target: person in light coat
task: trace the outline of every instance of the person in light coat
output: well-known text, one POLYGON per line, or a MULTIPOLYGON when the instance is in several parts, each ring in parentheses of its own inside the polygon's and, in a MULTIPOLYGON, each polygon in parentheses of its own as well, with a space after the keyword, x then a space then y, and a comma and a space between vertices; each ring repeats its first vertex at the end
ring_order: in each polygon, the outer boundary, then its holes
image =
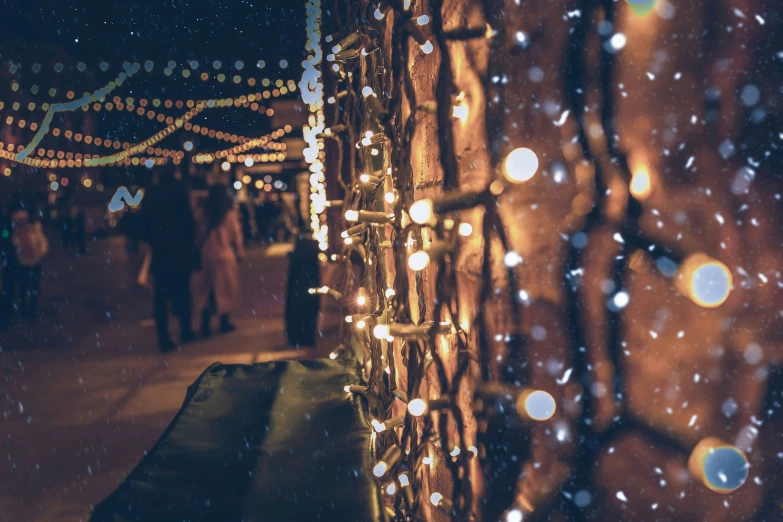
POLYGON ((201 274, 195 280, 194 301, 196 311, 201 311, 202 318, 201 333, 205 338, 211 335, 211 315, 216 312, 220 317, 220 331, 224 333, 231 332, 237 328, 230 322, 231 314, 238 309, 240 302, 239 262, 245 253, 238 213, 234 206, 225 186, 216 185, 211 187, 203 206, 197 242, 201 255, 201 274))

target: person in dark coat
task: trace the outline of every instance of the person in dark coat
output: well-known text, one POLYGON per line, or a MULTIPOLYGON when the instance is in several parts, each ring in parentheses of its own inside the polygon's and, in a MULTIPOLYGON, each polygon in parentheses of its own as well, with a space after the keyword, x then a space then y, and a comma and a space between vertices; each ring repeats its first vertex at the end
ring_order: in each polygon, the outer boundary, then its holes
POLYGON ((169 304, 173 305, 180 322, 180 342, 184 343, 194 340, 196 336, 191 327, 191 305, 190 278, 196 264, 196 253, 194 241, 195 226, 188 192, 183 182, 179 181, 174 166, 166 165, 159 175, 159 183, 149 189, 142 202, 141 219, 144 240, 149 244, 152 254, 150 272, 153 278, 154 294, 154 316, 157 329, 160 351, 165 352, 173 350, 175 346, 169 334, 168 323, 169 304))

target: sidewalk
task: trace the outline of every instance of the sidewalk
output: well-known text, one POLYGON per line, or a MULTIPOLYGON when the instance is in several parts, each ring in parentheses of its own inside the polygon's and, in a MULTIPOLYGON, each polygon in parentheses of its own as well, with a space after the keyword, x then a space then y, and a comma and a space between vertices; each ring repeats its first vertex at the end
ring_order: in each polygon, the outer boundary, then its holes
MULTIPOLYGON (((80 281, 78 290, 53 278, 43 290, 60 304, 54 309, 51 300, 43 306, 43 319, 9 332, 0 332, 1 427, 0 464, 0 521, 18 522, 49 521, 87 521, 92 507, 110 493, 150 448, 181 406, 187 388, 211 362, 252 363, 278 359, 324 357, 332 349, 328 335, 319 350, 298 350, 286 345, 282 316, 287 260, 284 247, 276 245, 268 250, 252 249, 242 268, 244 315, 234 318, 239 330, 229 335, 212 337, 183 347, 183 351, 161 355, 154 344, 154 327, 149 319, 151 302, 139 293, 127 292, 116 301, 110 298, 117 289, 116 269, 97 270, 105 253, 95 252, 89 262, 74 261, 72 280, 80 281), (110 316, 105 322, 88 318, 86 327, 78 317, 84 313, 84 299, 67 298, 73 291, 85 292, 85 285, 93 286, 95 297, 86 290, 86 301, 97 299, 110 316), (48 341, 33 349, 25 341, 44 340, 48 341), (47 308, 56 310, 55 318, 44 312, 47 308), (80 270, 93 270, 89 275, 80 270)), ((114 260, 118 264, 132 265, 132 260, 114 260)), ((120 257, 114 244, 107 250, 120 257)))

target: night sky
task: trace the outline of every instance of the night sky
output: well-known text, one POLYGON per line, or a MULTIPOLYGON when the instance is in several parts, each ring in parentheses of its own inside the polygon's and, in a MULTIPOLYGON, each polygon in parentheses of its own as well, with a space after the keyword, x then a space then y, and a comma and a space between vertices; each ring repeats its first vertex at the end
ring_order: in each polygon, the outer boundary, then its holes
MULTIPOLYGON (((305 56, 304 0, 229 0, 220 2, 176 0, 141 0, 102 2, 91 0, 0 0, 0 53, 5 69, 14 55, 23 57, 18 73, 23 93, 34 84, 40 87, 40 95, 30 97, 42 101, 63 101, 61 94, 53 100, 44 95, 50 86, 46 78, 56 77, 61 91, 73 88, 77 93, 104 86, 121 71, 123 62, 139 62, 142 72, 129 80, 114 93, 122 97, 177 99, 238 96, 262 90, 261 86, 248 87, 246 80, 250 75, 260 82, 263 78, 299 81, 305 56), (194 60, 199 63, 187 79, 180 74, 194 60), (59 60, 65 64, 64 70, 56 76, 49 71, 59 60), (177 64, 170 76, 163 74, 170 60, 177 64), (41 63, 42 73, 34 74, 31 69, 35 61, 41 63), (153 72, 143 71, 144 62, 154 62, 153 72), (215 78, 216 73, 225 73, 227 80, 219 84, 215 78), (229 80, 238 73, 243 82, 237 85, 229 80), (201 81, 199 77, 202 72, 210 73, 210 81, 201 81), (80 61, 86 65, 85 72, 80 72, 75 68, 80 61), (289 61, 286 70, 279 67, 280 59, 289 61), (219 71, 213 68, 214 61, 222 62, 219 71), (260 60, 266 63, 263 69, 256 68, 260 60), (99 67, 102 62, 109 64, 105 71, 99 67), (236 61, 242 61, 241 70, 236 69, 236 61)), ((242 108, 205 112, 196 123, 251 137, 270 131, 269 119, 242 108)), ((101 113, 101 133, 114 139, 133 141, 144 139, 161 126, 134 114, 101 113)), ((203 150, 222 147, 224 142, 203 143, 203 150)), ((171 146, 180 139, 175 135, 161 146, 171 146)))

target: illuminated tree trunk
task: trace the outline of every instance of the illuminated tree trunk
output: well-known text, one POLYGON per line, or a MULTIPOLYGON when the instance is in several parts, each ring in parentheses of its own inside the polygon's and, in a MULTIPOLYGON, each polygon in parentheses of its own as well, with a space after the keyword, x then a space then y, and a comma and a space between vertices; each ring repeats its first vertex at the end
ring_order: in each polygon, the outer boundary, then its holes
MULTIPOLYGON (((760 112, 756 92, 773 94, 781 74, 750 81, 744 75, 769 65, 769 57, 752 53, 773 41, 761 29, 772 21, 759 16, 772 8, 761 0, 680 5, 659 0, 650 10, 611 0, 431 0, 408 3, 335 2, 330 13, 335 42, 359 30, 362 58, 338 59, 333 94, 348 93, 326 124, 345 124, 339 166, 328 170, 329 191, 344 184, 346 208, 395 213, 394 225, 371 228, 345 249, 365 262, 345 264, 348 293, 369 292, 380 320, 392 315, 397 323, 451 322, 460 333, 407 343, 374 339, 367 331, 346 334, 372 364, 367 367, 372 413, 382 421, 405 415, 406 406, 391 393, 401 389, 409 399, 453 396, 458 407, 447 414, 438 412, 379 434, 380 447, 402 444, 411 467, 424 455, 428 462, 415 468, 413 512, 427 520, 496 520, 505 508, 527 510, 535 520, 748 520, 773 505, 770 456, 782 450, 762 421, 781 382, 767 378, 780 361, 781 258, 780 235, 780 180, 771 176, 777 112, 760 112), (538 171, 526 182, 509 185, 496 200, 449 216, 464 233, 443 259, 416 273, 406 266, 408 256, 448 234, 444 225, 411 228, 408 210, 414 202, 459 191, 480 191, 503 176, 507 155, 524 147, 538 157, 538 171), (555 416, 497 444, 498 428, 511 413, 492 420, 473 401, 474 390, 488 382, 546 390, 558 403, 555 416), (686 463, 690 452, 708 435, 745 450, 758 480, 725 497, 712 492, 687 474, 686 463), (735 284, 727 301, 716 309, 699 306, 675 287, 677 265, 693 254, 704 254, 728 266, 735 284), (387 137, 376 160, 359 142, 367 131, 387 137), (451 458, 454 448, 478 448, 479 459, 451 458), (376 190, 359 181, 362 173, 376 173, 384 182, 376 190), (454 501, 454 511, 429 501, 433 492, 454 501), (385 112, 372 104, 375 95, 385 112)), ((407 514, 406 503, 397 498, 389 502, 407 514)))

